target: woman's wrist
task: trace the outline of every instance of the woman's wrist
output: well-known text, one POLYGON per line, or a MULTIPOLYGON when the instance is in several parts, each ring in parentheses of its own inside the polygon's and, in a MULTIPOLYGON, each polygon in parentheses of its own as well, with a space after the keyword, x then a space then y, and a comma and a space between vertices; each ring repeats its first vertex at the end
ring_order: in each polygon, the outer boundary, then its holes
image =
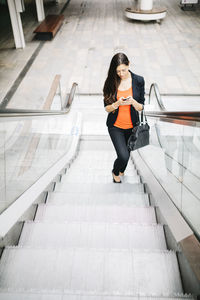
POLYGON ((133 99, 132 102, 132 106, 135 108, 136 101, 133 99))
POLYGON ((144 105, 139 103, 135 100, 133 100, 132 106, 137 110, 143 110, 144 109, 144 105))
POLYGON ((117 103, 118 102, 114 102, 113 104, 112 102, 112 106, 115 110, 116 109, 119 107, 117 103))

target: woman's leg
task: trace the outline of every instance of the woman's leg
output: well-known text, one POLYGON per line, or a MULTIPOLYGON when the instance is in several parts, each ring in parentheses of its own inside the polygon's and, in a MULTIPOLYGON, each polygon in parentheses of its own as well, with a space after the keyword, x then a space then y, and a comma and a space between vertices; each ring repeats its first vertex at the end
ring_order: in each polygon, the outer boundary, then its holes
MULTIPOLYGON (((124 134, 125 138, 126 146, 127 147, 128 141, 129 138, 132 132, 132 128, 130 129, 128 129, 124 130, 124 134)), ((120 168, 120 173, 124 173, 125 170, 127 166, 128 162, 128 160, 126 164, 121 170, 120 168)), ((129 154, 129 158, 130 156, 130 150, 129 152, 128 147, 127 149, 127 150, 129 154)))
POLYGON ((130 155, 130 154, 127 148, 127 142, 129 137, 131 133, 131 130, 126 130, 115 127, 113 127, 108 129, 111 139, 115 148, 117 154, 117 158, 114 163, 113 169, 113 173, 117 176, 119 175, 119 172, 124 172, 124 171, 126 168, 130 155))

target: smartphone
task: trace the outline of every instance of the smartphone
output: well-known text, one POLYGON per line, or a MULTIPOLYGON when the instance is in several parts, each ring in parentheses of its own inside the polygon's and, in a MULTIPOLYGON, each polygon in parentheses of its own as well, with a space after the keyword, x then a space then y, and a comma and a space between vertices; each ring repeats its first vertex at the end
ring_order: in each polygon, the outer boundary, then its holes
POLYGON ((128 98, 124 98, 123 101, 125 101, 129 99, 131 97, 126 97, 128 98))

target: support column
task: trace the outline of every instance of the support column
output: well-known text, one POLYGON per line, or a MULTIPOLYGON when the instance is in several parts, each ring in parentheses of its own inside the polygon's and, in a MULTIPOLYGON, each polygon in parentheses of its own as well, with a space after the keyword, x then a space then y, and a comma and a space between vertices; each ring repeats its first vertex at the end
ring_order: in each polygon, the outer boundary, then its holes
POLYGON ((152 10, 153 6, 153 0, 141 0, 140 3, 140 9, 143 10, 152 10))
POLYGON ((38 21, 40 22, 44 20, 45 19, 45 15, 44 10, 43 0, 36 0, 36 5, 37 13, 38 21))
POLYGON ((12 27, 14 38, 16 48, 25 48, 25 43, 24 36, 21 19, 20 12, 22 12, 22 7, 20 7, 19 2, 15 0, 7 0, 8 5, 9 9, 10 16, 12 27))

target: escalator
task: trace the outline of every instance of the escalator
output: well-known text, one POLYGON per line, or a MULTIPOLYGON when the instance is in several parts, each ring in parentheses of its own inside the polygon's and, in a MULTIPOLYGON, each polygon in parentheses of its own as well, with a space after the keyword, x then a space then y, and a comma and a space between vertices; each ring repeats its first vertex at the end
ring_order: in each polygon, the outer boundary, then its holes
MULTIPOLYGON (((60 170, 58 178, 54 173, 55 180, 52 189, 46 193, 45 200, 33 202, 35 210, 33 219, 21 218, 22 228, 17 245, 5 245, 2 252, 0 263, 0 299, 6 300, 41 299, 106 300, 117 299, 121 300, 142 299, 196 299, 197 293, 196 287, 192 290, 186 289, 177 253, 169 244, 166 231, 167 225, 161 221, 157 206, 153 202, 145 180, 138 165, 138 158, 142 153, 133 154, 121 185, 112 183, 111 169, 115 154, 113 147, 107 136, 104 124, 106 115, 98 109, 102 104, 98 98, 81 97, 73 102, 73 113, 82 111, 83 119, 82 135, 79 127, 74 124, 76 118, 71 115, 71 122, 65 125, 69 127, 66 141, 63 135, 56 141, 56 135, 61 130, 55 130, 56 125, 52 126, 48 125, 48 131, 43 129, 43 134, 49 132, 54 128, 53 136, 41 143, 42 154, 39 158, 39 165, 43 166, 45 158, 51 159, 49 165, 54 164, 54 170, 60 170), (67 156, 60 150, 64 147, 69 150, 67 156), (44 149, 45 144, 53 150, 48 153, 44 149), (90 110, 95 109, 96 113, 93 117, 90 110), (55 159, 55 155, 60 156, 60 161, 55 159)), ((37 181, 44 180, 45 173, 50 175, 53 171, 46 164, 46 172, 39 177, 37 181)), ((16 202, 12 201, 8 207, 2 211, 2 215, 16 202)), ((29 172, 36 169, 34 164, 29 167, 29 172)), ((154 136, 152 131, 152 144, 156 144, 154 136)), ((44 116, 49 119, 53 116, 44 116)))

